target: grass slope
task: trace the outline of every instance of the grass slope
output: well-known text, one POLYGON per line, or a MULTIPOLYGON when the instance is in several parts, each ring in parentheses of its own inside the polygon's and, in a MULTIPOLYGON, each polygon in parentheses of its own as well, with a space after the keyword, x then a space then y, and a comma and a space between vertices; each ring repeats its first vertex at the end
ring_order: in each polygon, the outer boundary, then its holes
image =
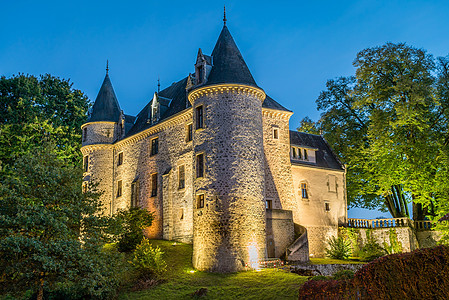
POLYGON ((201 288, 208 288, 207 295, 200 299, 297 299, 299 287, 308 279, 282 270, 272 269, 267 269, 259 271, 251 271, 228 274, 221 274, 202 272, 196 271, 192 274, 192 246, 179 243, 172 247, 173 242, 165 241, 153 240, 151 244, 159 246, 163 251, 168 267, 167 272, 164 276, 166 282, 145 291, 123 293, 119 295, 119 299, 136 299, 140 300, 147 299, 189 299, 191 294, 201 288))

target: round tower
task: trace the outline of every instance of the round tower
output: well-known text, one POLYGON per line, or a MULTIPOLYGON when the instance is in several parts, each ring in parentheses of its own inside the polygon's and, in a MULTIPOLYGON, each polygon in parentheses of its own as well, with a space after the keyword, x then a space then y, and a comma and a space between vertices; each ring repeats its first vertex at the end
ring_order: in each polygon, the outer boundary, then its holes
POLYGON ((118 184, 114 182, 113 176, 114 156, 113 144, 123 133, 123 117, 108 74, 107 72, 105 78, 93 106, 90 114, 86 123, 81 126, 82 134, 82 146, 81 150, 83 154, 84 181, 91 181, 98 184, 97 189, 103 192, 101 199, 104 213, 111 214, 114 212, 114 200, 118 191, 118 184))
POLYGON ((196 269, 218 272, 234 272, 247 268, 256 268, 259 261, 266 257, 266 222, 264 196, 264 163, 262 119, 262 104, 265 97, 264 91, 257 86, 226 26, 224 26, 212 54, 213 67, 207 77, 197 77, 197 86, 187 95, 193 107, 194 123, 194 175, 193 265, 196 269))

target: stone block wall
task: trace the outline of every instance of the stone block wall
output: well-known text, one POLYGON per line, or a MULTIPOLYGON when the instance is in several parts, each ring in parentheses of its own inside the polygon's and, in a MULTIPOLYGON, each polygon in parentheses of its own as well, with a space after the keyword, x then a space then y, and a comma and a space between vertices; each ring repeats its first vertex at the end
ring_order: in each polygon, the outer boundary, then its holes
POLYGON ((272 209, 277 209, 292 210, 294 222, 298 223, 300 213, 297 208, 293 192, 292 169, 291 171, 290 153, 289 119, 292 113, 286 112, 275 111, 268 109, 263 109, 263 143, 265 166, 265 200, 272 200, 272 209), (274 138, 273 132, 276 128, 278 131, 278 139, 274 138))
POLYGON ((83 134, 82 143, 83 146, 87 145, 96 144, 112 144, 117 138, 116 126, 118 124, 114 122, 108 122, 102 121, 104 122, 94 122, 85 124, 82 126, 82 130, 86 129, 86 138, 83 134))
MULTIPOLYGON (((213 87, 196 90, 189 95, 194 111, 198 106, 203 105, 204 117, 204 128, 195 131, 193 140, 194 146, 194 157, 203 152, 205 159, 205 177, 194 179, 194 196, 204 194, 205 201, 203 209, 195 205, 194 214, 193 264, 196 269, 223 272, 234 272, 242 269, 247 265, 265 258, 266 239, 265 224, 263 134, 262 129, 262 102, 259 96, 254 93, 257 89, 232 85, 213 87)), ((191 176, 196 178, 196 165, 191 176)), ((194 115, 194 125, 196 120, 194 115)))
POLYGON ((294 241, 295 234, 294 231, 294 226, 292 212, 287 210, 271 209, 266 209, 267 227, 267 254, 268 258, 278 258, 284 254, 285 254, 287 247, 291 245, 294 241))

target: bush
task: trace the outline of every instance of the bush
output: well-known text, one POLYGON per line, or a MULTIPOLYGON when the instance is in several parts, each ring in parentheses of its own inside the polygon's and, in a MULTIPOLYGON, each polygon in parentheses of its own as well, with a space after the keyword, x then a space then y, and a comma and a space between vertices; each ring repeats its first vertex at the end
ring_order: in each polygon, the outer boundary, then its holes
POLYGON ((352 281, 340 280, 320 280, 322 281, 309 280, 302 285, 299 290, 299 300, 320 299, 358 299, 352 291, 354 290, 352 287, 352 281))
POLYGON ((366 265, 357 271, 353 279, 345 280, 336 280, 308 281, 299 289, 299 299, 449 299, 449 246, 437 246, 439 247, 421 249, 410 253, 394 254, 382 257, 366 265))
POLYGON ((354 278, 354 272, 351 270, 339 270, 341 271, 337 271, 332 277, 336 280, 343 280, 350 279, 354 278))
POLYGON ((143 230, 147 227, 151 226, 152 222, 154 218, 153 214, 147 210, 139 207, 133 207, 128 210, 121 211, 117 214, 116 218, 123 232, 120 235, 117 246, 120 252, 129 252, 135 249, 138 244, 144 239, 143 230))
POLYGON ((350 255, 351 251, 351 247, 350 242, 346 240, 342 237, 334 238, 336 237, 332 237, 328 240, 329 248, 326 249, 326 253, 328 257, 336 259, 348 259, 350 255))
POLYGON ((389 233, 389 243, 384 242, 383 244, 385 252, 388 254, 402 253, 403 248, 402 247, 402 243, 399 241, 398 240, 396 231, 394 228, 390 228, 389 233))
POLYGON ((148 239, 144 238, 141 242, 136 248, 134 252, 134 257, 131 263, 141 274, 148 274, 160 275, 166 271, 166 264, 162 256, 164 252, 157 246, 153 248, 148 239))
POLYGON ((371 231, 367 231, 367 240, 364 246, 360 249, 359 254, 362 261, 371 261, 375 259, 385 255, 386 254, 384 249, 376 242, 373 236, 371 231))

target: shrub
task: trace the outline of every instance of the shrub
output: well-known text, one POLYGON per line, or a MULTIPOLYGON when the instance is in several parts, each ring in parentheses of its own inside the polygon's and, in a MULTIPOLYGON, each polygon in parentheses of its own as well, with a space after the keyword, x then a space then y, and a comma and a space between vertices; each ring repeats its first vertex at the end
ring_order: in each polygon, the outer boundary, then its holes
POLYGON ((320 299, 357 299, 353 290, 352 285, 352 281, 340 280, 320 280, 322 281, 309 280, 302 285, 299 290, 299 300, 320 299))
POLYGON ((352 256, 354 257, 358 257, 360 249, 359 245, 359 241, 360 229, 358 228, 354 228, 340 227, 339 229, 339 233, 344 239, 349 241, 351 246, 352 252, 352 256))
POLYGON ((154 249, 148 239, 144 238, 141 242, 136 248, 134 252, 134 257, 131 263, 141 274, 148 274, 160 275, 166 271, 166 264, 162 257, 163 253, 157 245, 154 249))
POLYGON ((380 299, 449 299, 449 247, 445 246, 439 246, 432 248, 428 248, 416 250, 410 253, 394 254, 382 257, 365 266, 355 274, 354 284, 367 298, 380 299))
POLYGON ((326 249, 326 253, 328 257, 336 259, 348 259, 350 255, 351 251, 351 247, 350 242, 346 240, 342 237, 334 238, 336 237, 332 237, 328 240, 329 248, 326 249))
POLYGON ((337 271, 332 277, 336 280, 343 280, 350 279, 354 278, 354 272, 351 270, 339 270, 341 271, 337 271))
POLYGON ((399 241, 398 240, 396 231, 394 228, 390 228, 389 233, 389 243, 386 243, 384 240, 383 247, 384 249, 387 254, 403 253, 402 252, 402 243, 399 241))
POLYGON ((382 257, 366 265, 357 271, 353 279, 345 280, 334 280, 308 281, 299 289, 299 299, 449 299, 449 246, 437 246, 439 247, 421 249, 410 253, 394 254, 382 257))
POLYGON ((360 249, 359 254, 362 261, 371 261, 375 259, 385 255, 386 254, 384 249, 377 243, 373 236, 371 231, 369 229, 366 233, 367 235, 367 240, 364 246, 360 249))
POLYGON ((128 210, 124 210, 119 212, 116 217, 117 220, 120 225, 122 232, 120 235, 117 246, 120 252, 129 252, 135 249, 137 245, 141 242, 144 237, 143 233, 143 229, 147 227, 151 226, 152 222, 154 218, 153 214, 147 210, 139 207, 133 207, 128 210))

